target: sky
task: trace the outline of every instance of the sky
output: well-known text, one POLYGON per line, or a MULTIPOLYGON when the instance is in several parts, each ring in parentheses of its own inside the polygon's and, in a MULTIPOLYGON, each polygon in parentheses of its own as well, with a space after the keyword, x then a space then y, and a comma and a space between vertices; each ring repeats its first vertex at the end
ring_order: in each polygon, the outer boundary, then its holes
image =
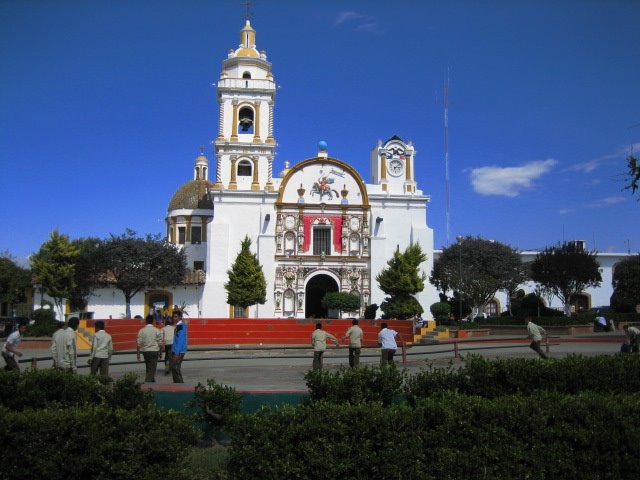
MULTIPOLYGON (((625 187, 626 156, 640 150, 640 2, 617 0, 430 1, 408 0, 254 0, 250 9, 258 50, 266 50, 277 85, 274 130, 277 146, 274 174, 282 170, 285 160, 293 164, 316 155, 319 140, 327 141, 329 155, 353 165, 369 183, 369 155, 379 139, 386 140, 395 135, 415 144, 417 187, 430 197, 426 222, 434 231, 436 248, 444 247, 463 234, 504 242, 520 250, 540 249, 567 240, 586 240, 588 249, 603 252, 640 251, 640 202, 625 187), (445 83, 448 79, 449 222, 446 209, 445 83)), ((247 10, 241 0, 0 0, 0 252, 22 259, 36 252, 54 229, 73 238, 120 235, 129 227, 141 234, 164 234, 167 207, 175 191, 193 176, 193 164, 201 145, 213 165, 218 110, 215 86, 228 51, 237 48, 247 10)))

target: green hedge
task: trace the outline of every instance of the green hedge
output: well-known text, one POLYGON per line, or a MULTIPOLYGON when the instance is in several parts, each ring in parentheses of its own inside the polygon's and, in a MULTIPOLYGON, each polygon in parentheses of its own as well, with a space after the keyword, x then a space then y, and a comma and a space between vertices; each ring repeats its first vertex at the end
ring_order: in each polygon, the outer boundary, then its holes
POLYGON ((365 366, 354 369, 342 367, 334 373, 327 370, 310 370, 305 376, 306 385, 309 389, 311 402, 323 400, 339 403, 344 402, 358 403, 372 401, 379 401, 388 406, 401 392, 401 388, 405 379, 405 372, 398 370, 393 364, 382 368, 365 366))
POLYGON ((43 369, 41 370, 28 370, 24 372, 0 372, 0 405, 16 411, 22 411, 28 408, 35 409, 41 409, 54 406, 73 407, 102 404, 114 408, 132 409, 141 406, 149 406, 153 404, 153 397, 151 392, 142 390, 135 374, 128 374, 112 384, 109 378, 73 374, 55 369, 43 369))
POLYGON ((81 408, 51 408, 18 412, 0 406, 0 441, 2 452, 0 476, 3 480, 42 479, 52 480, 83 479, 115 480, 120 479, 136 479, 181 478, 182 460, 189 448, 196 443, 197 434, 193 427, 191 418, 171 411, 161 411, 151 407, 139 407, 133 410, 115 409, 104 406, 85 406, 81 408))
POLYGON ((538 359, 500 359, 490 360, 478 355, 470 355, 465 357, 463 365, 456 369, 451 367, 426 369, 407 377, 404 387, 406 396, 411 401, 449 390, 454 390, 464 394, 481 396, 490 398, 517 393, 529 394, 537 390, 544 390, 572 394, 587 391, 606 393, 631 393, 640 392, 640 355, 622 355, 585 357, 577 355, 571 355, 561 359, 554 359, 542 361, 538 359))
POLYGON ((491 400, 449 392, 419 401, 414 408, 405 404, 386 407, 379 403, 341 404, 318 402, 303 406, 287 407, 276 410, 265 409, 253 415, 235 417, 232 427, 232 446, 229 461, 230 478, 244 480, 269 478, 330 479, 509 479, 636 479, 640 468, 640 396, 582 393, 576 396, 539 392, 531 396, 503 396, 491 400))
POLYGON ((476 354, 464 356, 462 365, 458 367, 430 367, 411 374, 393 367, 365 367, 350 369, 343 367, 336 371, 318 370, 308 372, 305 377, 311 401, 347 402, 354 403, 377 401, 389 406, 395 400, 404 398, 413 403, 419 399, 451 390, 466 394, 491 398, 499 396, 520 393, 529 394, 537 390, 546 390, 569 394, 587 391, 606 393, 629 393, 640 392, 640 355, 620 355, 587 357, 572 355, 559 359, 500 359, 490 360, 476 354))

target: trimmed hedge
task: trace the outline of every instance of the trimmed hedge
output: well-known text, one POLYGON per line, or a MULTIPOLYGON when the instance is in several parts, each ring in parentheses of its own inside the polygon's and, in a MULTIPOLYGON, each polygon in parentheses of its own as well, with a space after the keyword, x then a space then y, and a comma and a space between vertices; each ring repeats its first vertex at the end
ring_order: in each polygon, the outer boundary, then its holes
POLYGON ((585 357, 577 355, 571 355, 564 358, 542 361, 538 359, 500 359, 490 360, 478 355, 470 355, 465 358, 464 365, 457 369, 449 368, 435 368, 424 370, 407 377, 404 388, 407 399, 412 402, 445 391, 453 390, 465 394, 493 398, 504 395, 517 394, 529 394, 541 390, 572 394, 588 391, 611 394, 640 392, 640 355, 622 355, 585 357))
POLYGON ((587 357, 571 355, 561 359, 551 359, 543 361, 536 359, 488 359, 476 354, 464 356, 464 363, 456 369, 452 366, 439 368, 431 367, 412 374, 393 367, 364 367, 353 369, 341 368, 334 372, 323 370, 309 371, 305 376, 306 384, 309 389, 311 401, 347 402, 354 403, 377 401, 387 406, 403 397, 414 404, 417 399, 452 390, 467 394, 490 398, 518 393, 529 394, 538 390, 545 390, 571 394, 587 391, 606 393, 631 393, 640 392, 640 355, 620 355, 587 357))
POLYGON ((35 479, 64 480, 72 478, 105 480, 130 479, 185 478, 180 476, 183 467, 181 461, 190 447, 196 443, 197 437, 192 418, 172 411, 161 411, 151 407, 140 407, 133 410, 115 409, 104 406, 85 406, 81 408, 51 408, 18 412, 0 406, 0 443, 3 447, 0 478, 7 480, 35 479))
POLYGON ((374 401, 379 401, 388 406, 402 392, 401 388, 405 380, 406 372, 398 370, 394 365, 389 365, 382 368, 364 366, 353 369, 342 367, 334 373, 327 370, 310 370, 305 375, 306 384, 309 389, 311 401, 329 401, 338 403, 345 402, 356 403, 374 401))
POLYGON ((141 406, 149 406, 153 404, 153 396, 151 392, 141 390, 136 374, 128 374, 112 384, 110 379, 99 376, 91 376, 79 375, 55 369, 44 369, 42 370, 28 370, 24 372, 0 372, 0 405, 16 411, 22 411, 26 409, 41 409, 58 406, 67 407, 74 407, 103 404, 112 408, 132 409, 141 406))
POLYGON ((273 478, 325 479, 330 478, 371 479, 484 479, 488 478, 567 479, 636 479, 640 466, 640 396, 585 393, 569 396, 556 393, 538 392, 530 396, 516 395, 488 399, 449 392, 420 400, 414 408, 406 404, 384 407, 381 403, 341 404, 320 402, 275 410, 264 409, 253 415, 235 417, 231 428, 232 440, 229 462, 230 478, 243 480, 273 478))

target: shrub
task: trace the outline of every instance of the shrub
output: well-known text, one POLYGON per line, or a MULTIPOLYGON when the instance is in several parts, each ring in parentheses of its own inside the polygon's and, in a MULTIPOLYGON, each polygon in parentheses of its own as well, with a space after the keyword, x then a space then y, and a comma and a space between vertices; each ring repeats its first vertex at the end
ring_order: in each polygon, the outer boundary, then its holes
POLYGON ((451 310, 451 305, 446 302, 436 302, 430 306, 430 311, 433 316, 435 321, 439 324, 444 324, 449 321, 449 317, 451 310))
POLYGON ((32 319, 35 320, 33 324, 28 326, 25 332, 25 337, 51 337, 58 327, 57 325, 55 311, 52 309, 38 309, 33 312, 32 319))
POLYGON ((24 372, 0 372, 0 404, 12 410, 21 411, 28 409, 42 409, 50 407, 76 407, 102 404, 111 408, 135 409, 139 406, 149 406, 153 404, 153 397, 151 392, 141 390, 135 374, 128 374, 112 384, 110 379, 104 377, 79 375, 55 369, 44 369, 42 370, 28 370, 24 372))
POLYGON ((378 305, 376 304, 370 304, 365 308, 364 313, 364 319, 368 319, 373 320, 376 318, 376 313, 378 309, 378 305))
POLYGON ((171 411, 160 411, 153 408, 140 407, 133 410, 113 409, 103 406, 86 406, 82 408, 51 408, 18 412, 0 407, 0 444, 4 445, 2 463, 2 478, 6 480, 31 479, 61 480, 70 478, 110 480, 129 479, 180 478, 181 461, 189 447, 195 444, 197 437, 191 418, 171 411))
POLYGON ((400 478, 423 479, 452 478, 479 479, 491 478, 635 479, 640 465, 640 444, 636 427, 640 421, 639 395, 610 395, 583 393, 576 396, 539 392, 531 396, 515 395, 487 399, 448 392, 418 402, 414 408, 406 404, 383 407, 380 403, 344 404, 317 402, 302 406, 264 409, 253 415, 235 417, 232 426, 233 447, 230 451, 229 470, 232 479, 293 478, 317 479, 336 478, 400 478))
POLYGON ((559 359, 551 359, 543 362, 537 359, 504 359, 490 360, 478 355, 468 355, 460 368, 434 368, 421 371, 407 378, 405 384, 405 396, 414 405, 418 399, 452 390, 465 394, 493 398, 504 395, 517 394, 531 394, 539 390, 551 391, 572 394, 587 391, 603 393, 631 393, 640 392, 640 356, 628 355, 585 357, 574 355, 559 359))
POLYGON ((190 406, 198 407, 201 411, 200 418, 213 427, 219 427, 225 425, 232 416, 240 413, 242 406, 242 396, 232 387, 219 384, 214 379, 208 379, 206 387, 200 383, 195 387, 195 394, 194 399, 190 402, 190 406))
POLYGON ((378 401, 385 405, 390 405, 402 392, 402 388, 406 375, 404 370, 399 370, 393 364, 381 368, 364 366, 354 369, 342 367, 337 372, 332 372, 325 370, 310 370, 305 375, 306 384, 309 389, 311 401, 326 401, 340 403, 345 402, 356 403, 378 401))

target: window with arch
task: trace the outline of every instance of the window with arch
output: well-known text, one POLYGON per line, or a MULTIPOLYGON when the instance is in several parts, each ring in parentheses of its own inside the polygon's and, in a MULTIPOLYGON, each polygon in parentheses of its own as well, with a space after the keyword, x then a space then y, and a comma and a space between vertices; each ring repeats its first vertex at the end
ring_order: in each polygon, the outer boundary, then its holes
POLYGON ((245 71, 242 75, 242 78, 245 79, 251 79, 251 73, 249 71, 245 71))
POLYGON ((254 113, 253 109, 247 106, 243 106, 239 112, 239 118, 238 120, 241 133, 249 134, 253 134, 254 118, 254 113))
POLYGON ((242 160, 238 163, 237 168, 237 176, 240 177, 251 177, 252 175, 252 165, 250 161, 248 160, 242 160))
POLYGON ((498 301, 494 298, 488 302, 484 308, 483 312, 489 316, 495 316, 499 314, 499 308, 498 301))

